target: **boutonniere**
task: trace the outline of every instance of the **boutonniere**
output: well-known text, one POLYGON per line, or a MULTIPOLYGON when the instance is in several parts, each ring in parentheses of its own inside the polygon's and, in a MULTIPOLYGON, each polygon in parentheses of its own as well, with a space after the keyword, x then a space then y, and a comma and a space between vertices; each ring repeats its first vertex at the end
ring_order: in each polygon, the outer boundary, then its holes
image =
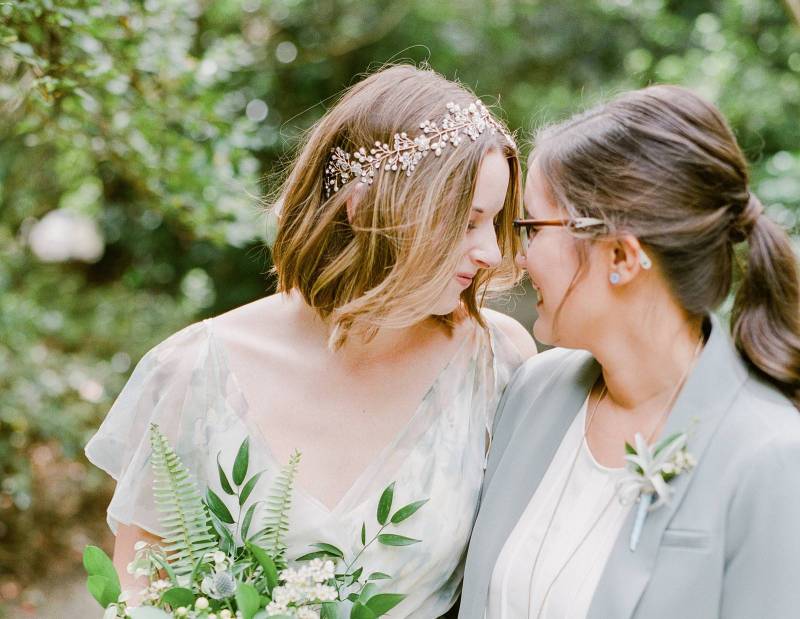
POLYGON ((680 475, 691 470, 697 464, 696 460, 687 450, 688 433, 678 433, 668 437, 653 446, 648 445, 643 435, 638 432, 635 436, 635 446, 625 443, 627 476, 619 483, 619 499, 625 506, 638 501, 638 507, 629 545, 631 551, 635 552, 647 514, 670 502, 674 489, 669 485, 671 481, 680 475))

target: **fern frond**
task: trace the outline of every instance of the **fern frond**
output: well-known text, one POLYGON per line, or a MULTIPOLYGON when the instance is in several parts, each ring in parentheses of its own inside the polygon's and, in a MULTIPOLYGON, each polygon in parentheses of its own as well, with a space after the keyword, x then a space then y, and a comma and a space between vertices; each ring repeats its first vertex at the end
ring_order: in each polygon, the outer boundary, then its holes
POLYGON ((280 570, 286 567, 285 555, 286 547, 284 539, 289 529, 289 513, 291 506, 294 481, 301 456, 300 451, 295 451, 276 479, 265 506, 262 533, 257 542, 274 560, 276 567, 280 570))
POLYGON ((153 492, 156 506, 161 513, 159 520, 165 531, 163 547, 176 574, 181 575, 190 574, 205 553, 216 549, 216 544, 211 532, 210 517, 197 488, 197 484, 156 424, 150 424, 150 439, 152 448, 153 492))

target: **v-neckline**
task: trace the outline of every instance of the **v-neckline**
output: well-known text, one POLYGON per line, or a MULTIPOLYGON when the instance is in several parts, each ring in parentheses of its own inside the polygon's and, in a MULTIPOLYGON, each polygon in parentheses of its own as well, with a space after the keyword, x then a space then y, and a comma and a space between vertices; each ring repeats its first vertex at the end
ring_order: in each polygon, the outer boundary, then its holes
MULTIPOLYGON (((470 330, 457 345, 455 351, 435 377, 412 413, 401 428, 356 477, 348 486, 343 495, 330 507, 315 496, 303 486, 294 481, 294 492, 302 494, 307 500, 315 505, 329 517, 340 512, 344 505, 351 501, 365 483, 380 467, 390 452, 399 444, 422 413, 426 402, 437 389, 445 376, 451 370, 467 348, 469 343, 474 341, 480 328, 477 324, 470 330)), ((285 464, 280 462, 260 426, 251 416, 252 407, 228 359, 228 352, 223 342, 215 340, 213 318, 204 319, 210 344, 214 347, 222 359, 223 366, 243 404, 243 411, 238 415, 246 428, 248 436, 256 434, 268 460, 276 467, 276 471, 282 469, 285 464)))

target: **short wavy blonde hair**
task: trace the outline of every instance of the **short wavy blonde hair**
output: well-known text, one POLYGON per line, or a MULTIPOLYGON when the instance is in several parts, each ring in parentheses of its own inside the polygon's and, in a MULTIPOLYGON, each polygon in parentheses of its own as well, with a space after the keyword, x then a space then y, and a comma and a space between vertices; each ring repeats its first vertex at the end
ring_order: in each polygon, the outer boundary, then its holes
MULTIPOLYGON (((421 121, 441 119, 449 101, 465 107, 476 100, 475 94, 430 70, 402 64, 378 71, 350 88, 308 133, 275 202, 280 217, 272 254, 279 292, 298 291, 310 306, 332 326, 331 347, 341 346, 354 328, 369 334, 382 327, 407 327, 430 316, 430 307, 451 280, 461 258, 458 249, 468 225, 477 175, 484 156, 493 149, 502 153, 509 163, 510 179, 504 205, 495 222, 502 259, 499 267, 480 271, 461 297, 464 312, 485 327, 479 310, 487 291, 507 289, 519 280, 520 273, 513 260, 517 245, 512 223, 521 201, 521 173, 517 147, 500 132, 485 131, 474 141, 465 138, 457 147, 448 146, 439 157, 427 156, 412 175, 380 171, 360 199, 350 222, 346 202, 360 182, 353 180, 327 198, 323 172, 334 146, 350 152, 378 141, 389 142, 395 133, 418 134, 421 121)), ((441 318, 452 325, 453 314, 441 318)))

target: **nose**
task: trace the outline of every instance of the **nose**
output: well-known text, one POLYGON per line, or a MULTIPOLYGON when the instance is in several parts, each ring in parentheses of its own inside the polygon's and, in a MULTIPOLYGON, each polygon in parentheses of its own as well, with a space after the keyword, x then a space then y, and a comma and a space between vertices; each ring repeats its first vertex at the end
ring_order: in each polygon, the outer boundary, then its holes
POLYGON ((470 253, 470 257, 474 264, 480 268, 484 269, 497 267, 502 262, 502 256, 495 236, 491 234, 491 238, 475 246, 470 253))

